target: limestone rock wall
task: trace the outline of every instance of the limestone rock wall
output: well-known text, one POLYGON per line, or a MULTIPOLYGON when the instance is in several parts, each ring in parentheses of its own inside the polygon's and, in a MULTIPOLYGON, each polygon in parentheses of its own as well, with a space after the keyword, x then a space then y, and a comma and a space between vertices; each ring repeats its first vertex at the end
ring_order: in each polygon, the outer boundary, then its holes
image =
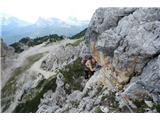
MULTIPOLYGON (((97 60, 99 64, 106 68, 112 69, 111 76, 112 76, 111 80, 115 81, 115 85, 122 85, 120 89, 123 89, 123 93, 130 98, 138 99, 141 98, 142 100, 144 95, 152 96, 155 102, 159 102, 160 96, 160 68, 159 63, 160 63, 159 59, 160 49, 160 8, 98 8, 94 14, 91 20, 85 37, 90 50, 93 55, 97 60)), ((107 69, 105 72, 107 73, 107 69)))

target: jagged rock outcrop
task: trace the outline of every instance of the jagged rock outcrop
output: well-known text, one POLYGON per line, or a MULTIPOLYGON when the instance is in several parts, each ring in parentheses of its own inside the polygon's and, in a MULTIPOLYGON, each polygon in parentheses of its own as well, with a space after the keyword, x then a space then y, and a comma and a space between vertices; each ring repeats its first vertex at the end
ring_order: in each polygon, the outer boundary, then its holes
POLYGON ((89 81, 86 81, 86 85, 84 86, 82 90, 75 90, 68 94, 64 88, 65 87, 64 82, 66 78, 62 75, 64 74, 57 75, 62 77, 61 78, 60 80, 58 76, 57 80, 57 87, 55 92, 51 91, 48 91, 48 92, 44 94, 44 98, 42 100, 41 98, 41 103, 38 107, 37 113, 38 112, 68 112, 66 113, 70 112, 74 113, 77 112, 81 113, 88 112, 106 112, 104 113, 112 112, 116 112, 118 109, 118 103, 115 96, 115 93, 109 90, 100 82, 103 82, 98 80, 102 77, 103 71, 97 71, 94 76, 91 77, 89 81), (59 80, 62 82, 58 82, 59 80))
MULTIPOLYGON (((146 97, 150 97, 156 103, 160 102, 160 69, 159 63, 160 45, 160 8, 98 8, 92 18, 86 35, 86 39, 89 47, 93 55, 97 60, 99 64, 100 64, 105 68, 111 68, 111 79, 116 87, 123 90, 122 94, 128 99, 141 100, 145 100, 146 97), (120 85, 120 87, 117 86, 120 85)), ((107 69, 105 72, 107 73, 107 69)), ((103 80, 106 81, 107 79, 103 80)))
MULTIPOLYGON (((6 79, 7 83, 2 88, 2 112, 36 112, 38 106, 40 102, 41 97, 43 97, 43 94, 47 92, 49 90, 55 91, 56 89, 57 93, 59 88, 58 88, 60 81, 56 84, 56 78, 59 76, 57 75, 59 70, 62 70, 63 74, 64 73, 68 71, 63 70, 64 66, 65 66, 72 63, 77 60, 80 65, 79 56, 80 50, 80 46, 73 46, 74 42, 77 40, 73 41, 65 40, 55 43, 51 43, 46 45, 46 43, 43 43, 34 47, 29 48, 29 49, 17 55, 17 56, 14 60, 13 64, 7 68, 12 70, 11 72, 6 79)), ((65 82, 65 86, 72 87, 69 80, 65 82)), ((78 73, 74 75, 78 75, 83 72, 81 71, 83 70, 76 70, 81 72, 78 73)), ((3 74, 4 78, 5 78, 6 74, 3 74)), ((80 67, 78 66, 74 66, 73 68, 76 67, 80 67)), ((71 67, 67 68, 68 69, 71 67)), ((57 95, 59 94, 58 92, 57 95)))
POLYGON ((1 57, 3 65, 2 63, 2 69, 4 69, 8 66, 5 66, 9 64, 7 62, 6 64, 6 59, 13 56, 14 54, 14 48, 11 47, 6 45, 3 41, 3 40, 0 41, 1 43, 0 42, 1 46, 1 57))
POLYGON ((47 56, 47 58, 42 62, 41 67, 42 69, 47 71, 51 71, 55 69, 59 68, 59 66, 64 66, 68 64, 74 60, 75 60, 77 56, 78 56, 80 51, 78 50, 80 49, 76 49, 71 45, 67 45, 69 46, 62 46, 55 50, 53 53, 49 54, 49 56, 47 56))
POLYGON ((5 71, 7 67, 12 65, 13 63, 13 59, 15 56, 14 48, 11 47, 4 43, 5 42, 1 39, 0 43, 1 42, 0 44, 2 45, 0 45, 1 49, 1 57, 0 55, 1 61, 1 71, 2 69, 1 73, 2 77, 1 75, 2 80, 1 78, 2 81, 1 82, 2 84, 1 84, 3 88, 3 85, 4 85, 6 81, 5 82, 4 74, 6 74, 5 71))

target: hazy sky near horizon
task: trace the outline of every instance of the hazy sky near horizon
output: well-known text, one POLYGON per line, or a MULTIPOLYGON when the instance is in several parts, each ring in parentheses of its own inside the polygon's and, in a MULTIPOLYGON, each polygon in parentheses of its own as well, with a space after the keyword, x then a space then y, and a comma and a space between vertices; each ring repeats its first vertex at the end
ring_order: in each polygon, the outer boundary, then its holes
POLYGON ((124 7, 130 7, 135 6, 139 7, 157 6, 157 8, 160 4, 159 0, 141 0, 141 2, 138 0, 0 0, 0 15, 5 14, 11 15, 19 18, 20 19, 25 20, 30 22, 34 22, 40 17, 48 18, 53 17, 59 18, 65 20, 66 20, 70 17, 76 18, 80 20, 90 20, 95 10, 100 7, 124 7))
POLYGON ((66 20, 70 17, 76 18, 80 20, 90 20, 95 10, 99 7, 103 7, 107 4, 105 0, 0 0, 0 13, 5 14, 11 15, 19 18, 20 19, 25 20, 30 22, 34 22, 40 17, 48 18, 53 17, 59 18, 65 20, 66 20))

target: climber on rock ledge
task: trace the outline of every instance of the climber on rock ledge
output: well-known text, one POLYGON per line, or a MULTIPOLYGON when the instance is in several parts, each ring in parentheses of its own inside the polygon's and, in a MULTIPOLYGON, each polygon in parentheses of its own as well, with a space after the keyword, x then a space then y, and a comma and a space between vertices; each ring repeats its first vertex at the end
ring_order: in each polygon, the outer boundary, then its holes
POLYGON ((94 73, 95 71, 99 70, 101 66, 97 64, 97 62, 95 58, 91 56, 85 56, 84 60, 83 58, 81 62, 84 66, 84 77, 85 79, 89 79, 94 73))

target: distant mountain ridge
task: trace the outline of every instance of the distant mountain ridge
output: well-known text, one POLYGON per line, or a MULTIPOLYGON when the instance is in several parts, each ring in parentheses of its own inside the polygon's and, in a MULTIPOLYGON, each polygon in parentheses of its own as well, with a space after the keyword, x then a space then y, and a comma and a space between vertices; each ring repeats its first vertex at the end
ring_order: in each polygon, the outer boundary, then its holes
POLYGON ((1 20, 2 28, 2 34, 1 36, 7 44, 11 44, 18 41, 22 38, 25 37, 29 37, 33 38, 40 37, 47 35, 52 34, 64 35, 69 37, 79 32, 84 29, 88 26, 88 21, 80 21, 75 18, 70 18, 67 22, 57 18, 50 18, 46 19, 41 17, 34 23, 33 24, 19 19, 15 17, 8 17, 2 16, 2 22, 1 20))
MULTIPOLYGON (((60 36, 56 34, 51 34, 41 37, 39 37, 32 39, 29 37, 24 37, 18 41, 12 44, 9 45, 14 48, 16 53, 20 53, 29 48, 30 47, 31 47, 41 44, 45 42, 45 44, 51 44, 49 43, 60 41, 66 39, 64 36, 60 36)), ((67 39, 75 40, 80 39, 74 44, 79 44, 79 41, 80 43, 82 39, 80 38, 83 38, 87 29, 87 28, 85 29, 69 38, 67 39)))

